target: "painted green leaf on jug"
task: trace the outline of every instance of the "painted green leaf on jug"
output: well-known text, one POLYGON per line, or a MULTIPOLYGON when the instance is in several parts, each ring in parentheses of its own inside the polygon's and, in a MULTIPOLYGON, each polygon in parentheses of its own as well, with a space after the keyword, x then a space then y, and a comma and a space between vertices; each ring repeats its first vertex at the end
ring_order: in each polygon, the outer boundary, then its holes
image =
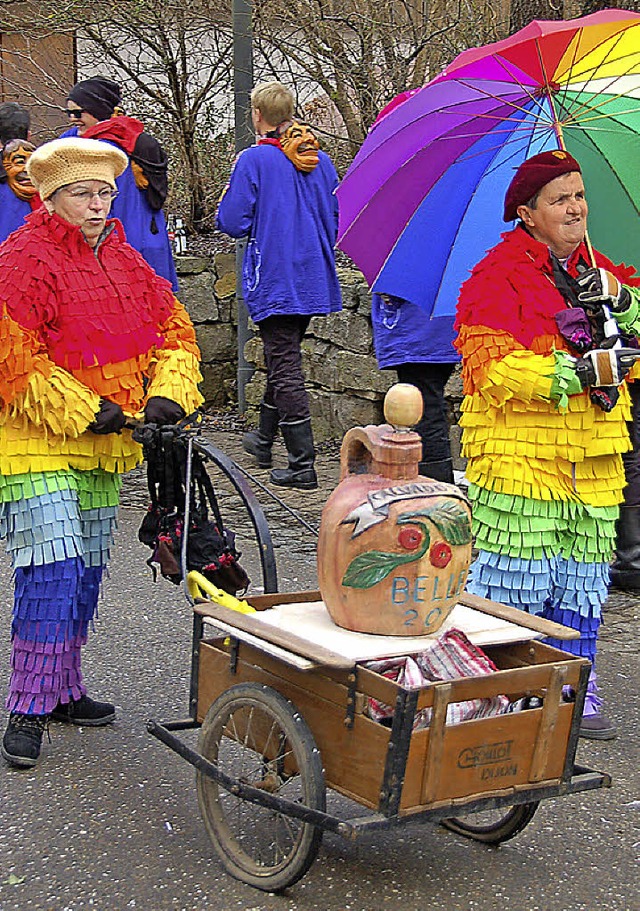
POLYGON ((414 554, 397 554, 378 551, 370 551, 358 555, 352 561, 345 572, 342 582, 343 586, 365 589, 370 588, 387 577, 396 567, 405 563, 412 562, 417 558, 414 554))

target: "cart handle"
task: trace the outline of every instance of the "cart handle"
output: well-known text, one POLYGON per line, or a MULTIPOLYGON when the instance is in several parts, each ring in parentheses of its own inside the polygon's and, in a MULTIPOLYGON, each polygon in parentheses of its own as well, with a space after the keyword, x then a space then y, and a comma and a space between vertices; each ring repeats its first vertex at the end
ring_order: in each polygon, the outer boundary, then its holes
POLYGON ((465 592, 458 596, 458 603, 494 617, 507 621, 532 630, 542 634, 546 637, 550 637, 562 640, 574 640, 580 638, 580 632, 564 625, 543 618, 537 615, 531 615, 517 608, 490 600, 468 592, 465 592))
POLYGON ((187 584, 189 593, 195 602, 197 598, 212 601, 222 606, 243 614, 253 614, 257 610, 245 601, 239 599, 227 592, 217 587, 209 580, 200 573, 192 570, 187 575, 187 584))

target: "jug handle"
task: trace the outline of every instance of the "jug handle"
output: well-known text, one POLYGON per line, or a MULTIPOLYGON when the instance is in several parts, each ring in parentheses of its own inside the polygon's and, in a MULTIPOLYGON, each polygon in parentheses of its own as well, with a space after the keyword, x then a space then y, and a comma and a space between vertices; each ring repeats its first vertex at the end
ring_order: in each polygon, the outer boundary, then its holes
POLYGON ((354 427, 347 431, 342 441, 340 456, 341 469, 340 474, 340 481, 349 475, 366 474, 376 473, 372 470, 375 458, 374 451, 375 445, 367 432, 368 428, 354 427))
POLYGON ((411 480, 418 476, 422 445, 420 437, 414 432, 397 433, 389 424, 350 428, 343 438, 340 456, 341 465, 340 480, 350 475, 366 474, 381 475, 392 480, 411 480))

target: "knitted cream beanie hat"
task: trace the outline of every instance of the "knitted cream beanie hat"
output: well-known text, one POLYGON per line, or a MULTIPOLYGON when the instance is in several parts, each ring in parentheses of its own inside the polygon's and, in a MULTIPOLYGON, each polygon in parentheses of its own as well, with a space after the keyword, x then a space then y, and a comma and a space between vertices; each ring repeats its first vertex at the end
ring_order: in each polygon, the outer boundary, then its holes
POLYGON ((103 181, 115 189, 115 178, 124 172, 128 164, 128 156, 112 144, 95 139, 73 138, 62 138, 45 143, 34 151, 29 160, 26 168, 30 178, 43 200, 48 198, 58 189, 66 185, 83 180, 92 180, 103 181))

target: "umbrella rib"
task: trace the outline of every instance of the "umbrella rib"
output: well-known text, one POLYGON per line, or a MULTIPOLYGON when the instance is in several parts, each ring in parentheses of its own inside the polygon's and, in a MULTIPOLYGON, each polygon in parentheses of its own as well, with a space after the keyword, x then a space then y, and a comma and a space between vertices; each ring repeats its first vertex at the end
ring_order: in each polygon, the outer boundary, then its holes
MULTIPOLYGON (((570 118, 576 122, 581 123, 587 122, 598 119, 614 119, 620 115, 637 113, 637 108, 629 108, 625 110, 608 113, 602 110, 605 106, 619 100, 627 97, 626 93, 619 93, 615 95, 609 95, 604 99, 598 101, 597 104, 590 104, 589 101, 579 101, 580 110, 589 114, 596 115, 591 117, 582 116, 579 111, 569 113, 570 118)), ((593 92, 591 95, 591 100, 598 98, 601 92, 593 92)), ((581 90, 581 93, 576 93, 577 97, 585 90, 581 90)), ((565 99, 563 103, 566 103, 566 94, 565 99)))
MULTIPOLYGON (((475 83, 466 81, 456 76, 452 81, 454 81, 468 89, 472 89, 483 97, 495 100, 515 111, 520 111, 529 117, 529 112, 525 106, 505 98, 483 89, 475 83)), ((538 108, 542 107, 539 98, 533 93, 529 91, 528 87, 518 83, 518 85, 528 97, 538 108)), ((537 119, 542 120, 543 116, 536 114, 537 119)))
MULTIPOLYGON (((528 129, 527 124, 531 116, 535 116, 536 122, 544 127, 551 126, 551 120, 546 120, 544 110, 538 112, 533 115, 528 114, 527 109, 484 89, 480 90, 476 85, 453 77, 450 82, 471 90, 476 91, 479 97, 491 99, 501 106, 523 114, 523 119, 519 122, 528 129)), ((364 145, 348 171, 351 180, 358 169, 365 166, 370 157, 376 154, 378 147, 368 150, 367 154, 362 154, 367 148, 366 140, 364 145)), ((447 109, 441 108, 438 113, 457 117, 460 116, 460 109, 469 104, 470 99, 465 99, 447 109)), ((502 114, 478 111, 473 116, 477 119, 494 120, 496 124, 503 122, 508 119, 502 114)), ((387 142, 398 137, 410 124, 405 124, 393 134, 384 141, 387 142)), ((432 115, 433 111, 429 111, 414 120, 413 125, 423 118, 432 115)), ((439 141, 448 136, 442 135, 431 141, 439 141)), ((532 98, 536 103, 539 108, 538 99, 532 98)), ((470 139, 474 134, 467 134, 470 139)), ((505 132, 512 132, 508 128, 505 132)), ((420 149, 415 152, 419 153, 420 149)))
POLYGON ((538 38, 535 38, 535 44, 542 73, 544 77, 544 87, 551 110, 552 114, 553 127, 558 143, 561 148, 565 148, 565 144, 562 130, 562 126, 558 118, 555 104, 553 98, 552 88, 548 76, 545 63, 542 54, 538 38))
POLYGON ((627 114, 637 114, 639 109, 630 109, 625 111, 619 111, 608 114, 599 114, 592 117, 584 117, 579 120, 570 119, 563 121, 566 127, 583 128, 586 124, 590 125, 589 129, 594 129, 600 132, 610 132, 615 133, 617 130, 608 129, 605 125, 607 122, 616 123, 620 129, 627 130, 632 135, 636 135, 637 131, 634 130, 626 124, 618 119, 619 116, 627 114), (601 124, 595 126, 593 124, 601 124))
MULTIPOLYGON (((533 116, 537 123, 555 128, 588 122, 599 119, 603 120, 614 119, 622 115, 636 113, 636 109, 632 108, 622 111, 617 111, 612 114, 604 112, 598 116, 580 118, 578 113, 568 110, 567 96, 568 92, 563 93, 561 104, 562 109, 566 112, 566 116, 561 118, 558 114, 550 92, 547 96, 553 112, 553 117, 546 112, 535 95, 528 92, 527 87, 521 86, 536 105, 538 112, 530 111, 522 105, 481 88, 476 84, 456 77, 454 81, 468 89, 476 91, 480 96, 492 99, 513 110, 522 112, 525 116, 521 122, 525 125, 533 116)), ((595 105, 590 105, 586 100, 578 103, 581 110, 593 113, 609 104, 626 96, 623 92, 612 96, 608 96, 600 101, 595 105)), ((494 120, 498 122, 506 118, 497 114, 478 112, 475 116, 479 119, 494 120)), ((591 99, 596 98, 601 92, 591 94, 591 99)), ((580 93, 575 92, 578 99, 584 88, 580 93)), ((611 80, 613 84, 618 77, 611 80)))
MULTIPOLYGON (((506 118, 497 114, 491 114, 479 112, 475 114, 473 119, 481 121, 492 121, 498 124, 507 121, 511 123, 525 127, 530 130, 529 124, 533 118, 536 124, 543 126, 551 127, 553 124, 551 120, 537 115, 528 116, 521 119, 511 118, 513 117, 506 118)), ((506 127, 505 130, 495 129, 496 135, 502 132, 507 133, 513 132, 506 127)), ((470 133, 466 134, 456 133, 456 136, 464 135, 468 136, 479 135, 485 135, 482 133, 470 133)), ((441 139, 448 138, 448 134, 444 134, 432 141, 438 141, 441 139)))
MULTIPOLYGON (((540 40, 536 37, 534 41, 542 74, 544 78, 544 90, 553 114, 550 118, 547 114, 549 124, 553 127, 560 144, 563 145, 562 128, 567 121, 562 120, 558 117, 553 97, 552 84, 549 77, 540 44, 540 40)), ((494 55, 494 59, 510 78, 515 78, 521 89, 538 108, 543 108, 538 99, 537 91, 533 91, 517 79, 515 68, 511 70, 501 55, 494 55)), ((474 89, 478 94, 498 100, 516 110, 527 111, 524 107, 480 88, 477 84, 466 81, 459 77, 454 77, 457 82, 470 89, 474 89)), ((622 37, 625 29, 616 36, 614 43, 603 59, 592 71, 591 75, 587 82, 596 77, 599 70, 607 63, 611 62, 611 58, 622 37)), ((574 38, 573 58, 567 74, 571 75, 577 60, 583 31, 582 28, 574 38)), ((589 105, 589 101, 579 101, 580 95, 586 91, 586 87, 576 94, 576 102, 582 109, 593 110, 589 105)), ((561 93, 562 101, 566 102, 566 97, 571 90, 569 85, 565 84, 561 93)), ((620 93, 615 96, 602 100, 601 106, 624 96, 620 93)), ((569 115, 570 120, 577 121, 579 116, 577 112, 569 115)), ((542 123, 545 119, 540 114, 535 114, 536 118, 542 123)), ((611 77, 610 84, 614 84, 619 77, 611 77)), ((624 56, 635 58, 636 53, 624 56)), ((591 93, 591 99, 595 98, 595 93, 591 93)), ((566 111, 567 106, 564 102, 563 106, 566 111)), ((612 116, 605 113, 604 117, 612 116)), ((627 28, 633 27, 634 23, 627 28)))
MULTIPOLYGON (((612 62, 614 52, 622 39, 623 34, 634 24, 632 24, 619 32, 609 50, 597 66, 592 68, 590 72, 584 74, 585 88, 575 93, 578 100, 582 91, 587 91, 587 84, 597 78, 598 73, 605 65, 612 62)), ((574 71, 577 60, 577 55, 583 33, 581 28, 576 40, 573 58, 570 66, 567 71, 567 78, 563 87, 563 95, 565 99, 570 90, 569 80, 574 71)), ((638 55, 637 51, 617 58, 616 62, 620 63, 623 59, 631 57, 633 61, 638 55)), ((611 77, 611 85, 618 79, 620 75, 626 75, 629 71, 631 67, 630 65, 627 70, 614 77, 611 77)), ((596 47, 601 47, 603 42, 591 49, 592 53, 596 47)), ((594 92, 590 96, 594 98, 594 92)))
MULTIPOLYGON (((627 96, 623 93, 608 96, 592 106, 586 101, 579 102, 581 110, 593 115, 589 117, 582 116, 568 109, 566 94, 561 103, 561 107, 566 116, 561 117, 556 113, 556 119, 552 118, 543 108, 537 113, 533 111, 529 112, 526 108, 513 102, 461 80, 456 80, 467 88, 476 90, 484 97, 491 98, 516 111, 520 111, 527 116, 520 121, 525 126, 533 117, 538 124, 556 127, 556 123, 564 126, 579 125, 598 120, 613 120, 626 114, 631 115, 637 113, 637 108, 629 108, 625 110, 609 113, 605 111, 597 112, 608 105, 627 96)), ((473 116, 480 120, 493 120, 497 123, 504 120, 504 116, 494 113, 485 113, 479 112, 473 116)), ((591 93, 591 99, 597 98, 600 93, 591 93)), ((540 110, 541 106, 536 98, 531 96, 540 110)), ((457 114, 457 111, 441 111, 441 113, 457 114)))

